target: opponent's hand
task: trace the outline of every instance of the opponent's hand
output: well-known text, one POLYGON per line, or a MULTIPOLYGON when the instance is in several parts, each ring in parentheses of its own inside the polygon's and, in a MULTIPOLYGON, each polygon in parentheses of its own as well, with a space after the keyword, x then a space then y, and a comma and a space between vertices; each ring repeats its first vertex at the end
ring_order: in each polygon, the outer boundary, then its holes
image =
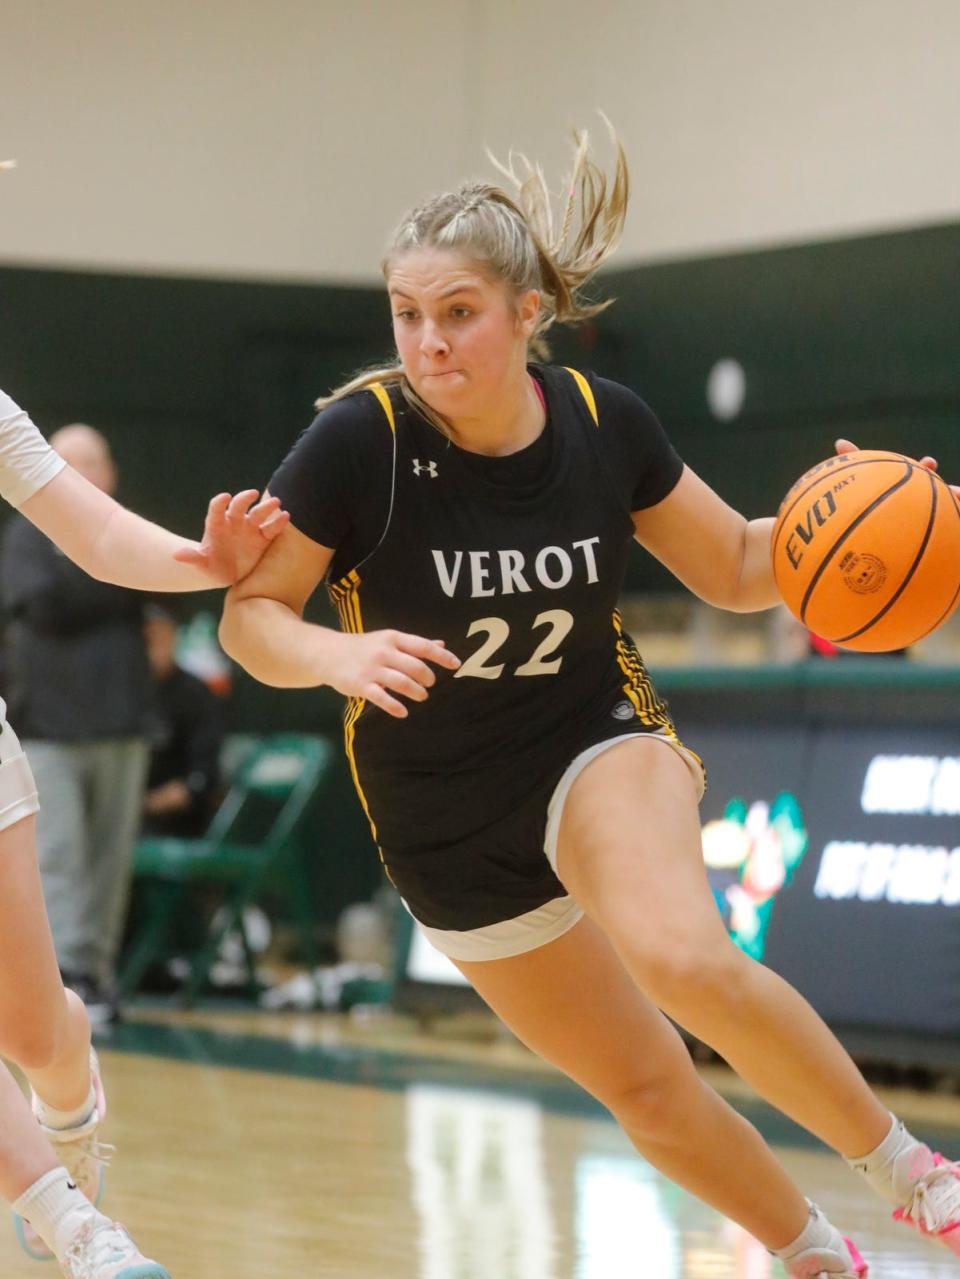
POLYGON ((258 562, 268 546, 289 523, 289 514, 281 510, 279 498, 271 497, 257 502, 258 491, 250 489, 232 496, 228 493, 219 494, 211 500, 206 514, 203 537, 199 544, 188 545, 174 552, 174 558, 180 562, 194 565, 204 570, 216 585, 230 586, 244 578, 258 562))
MULTIPOLYGON (((850 441, 842 438, 835 441, 836 452, 841 455, 858 450, 858 446, 850 441)), ((938 464, 936 459, 928 454, 918 460, 920 465, 934 472, 938 472, 938 464)), ((949 485, 955 496, 960 500, 960 485, 949 485)))
POLYGON ((363 698, 396 718, 406 718, 409 710, 392 693, 417 702, 426 700, 429 689, 436 683, 436 675, 428 662, 455 672, 460 666, 460 660, 446 649, 443 643, 394 630, 382 630, 363 634, 340 634, 331 665, 325 673, 325 682, 347 696, 363 698))

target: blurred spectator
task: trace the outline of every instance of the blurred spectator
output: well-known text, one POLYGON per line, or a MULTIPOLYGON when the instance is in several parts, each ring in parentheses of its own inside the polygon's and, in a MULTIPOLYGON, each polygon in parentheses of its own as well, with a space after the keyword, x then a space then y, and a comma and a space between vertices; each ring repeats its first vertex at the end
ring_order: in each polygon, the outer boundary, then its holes
POLYGON ((148 834, 193 837, 203 835, 219 795, 219 757, 223 739, 223 719, 220 701, 201 680, 176 665, 177 620, 168 610, 151 604, 148 608, 145 629, 148 656, 155 684, 155 691, 150 738, 152 751, 144 808, 144 830, 148 834))
MULTIPOLYGON (((148 759, 146 735, 151 688, 143 634, 144 597, 136 592, 94 580, 77 567, 28 521, 17 515, 6 525, 0 552, 0 589, 9 621, 6 636, 8 701, 31 762, 42 804, 37 827, 40 868, 55 946, 64 981, 84 999, 95 1022, 112 1019, 114 966, 127 909, 132 845, 139 827, 148 759)), ((118 477, 108 445, 99 432, 81 423, 63 427, 49 441, 71 466, 106 493, 114 493, 118 477)))

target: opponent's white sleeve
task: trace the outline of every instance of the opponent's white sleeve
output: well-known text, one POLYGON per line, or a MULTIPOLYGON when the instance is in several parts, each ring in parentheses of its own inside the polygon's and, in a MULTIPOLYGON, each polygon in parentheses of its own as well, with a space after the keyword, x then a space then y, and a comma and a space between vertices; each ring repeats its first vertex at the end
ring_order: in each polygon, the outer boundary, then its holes
POLYGON ((65 467, 65 462, 49 445, 27 414, 4 392, 0 389, 0 496, 14 507, 18 507, 56 476, 65 467))

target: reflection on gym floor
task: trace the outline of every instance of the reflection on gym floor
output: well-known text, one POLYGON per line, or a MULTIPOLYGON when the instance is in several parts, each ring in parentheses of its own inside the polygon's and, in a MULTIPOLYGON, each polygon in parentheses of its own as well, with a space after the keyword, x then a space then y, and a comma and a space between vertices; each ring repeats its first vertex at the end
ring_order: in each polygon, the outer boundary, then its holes
MULTIPOLYGON (((134 1230, 143 1247, 166 1262, 174 1279, 533 1279, 779 1279, 782 1270, 753 1238, 668 1182, 636 1155, 611 1119, 554 1075, 491 1062, 488 1046, 439 1046, 436 1056, 426 1056, 422 1038, 405 1053, 399 1040, 349 1042, 323 1019, 232 1022, 208 1018, 206 1025, 156 1023, 126 1030, 101 1054, 112 1105, 108 1138, 119 1147, 103 1207, 134 1230)), ((799 1146, 769 1110, 735 1098, 772 1140, 796 1180, 858 1242, 871 1264, 871 1279, 950 1279, 958 1274, 956 1259, 895 1224, 840 1160, 811 1144, 799 1146)), ((957 1100, 920 1097, 915 1127, 950 1151, 960 1148, 957 1100)), ((12 1231, 0 1234, 0 1274, 5 1279, 35 1279, 41 1271, 17 1250, 12 1231)))
MULTIPOLYGON (((544 1113, 537 1104, 444 1087, 416 1086, 406 1092, 407 1154, 420 1227, 420 1279, 486 1279, 493 1274, 503 1279, 613 1279, 617 1276, 657 1279, 770 1279, 782 1270, 756 1240, 665 1180, 631 1150, 617 1128, 602 1121, 563 1120, 544 1113)), ((873 1259, 872 1274, 947 1279, 958 1272, 949 1256, 889 1222, 884 1207, 869 1200, 840 1161, 824 1153, 786 1149, 781 1154, 799 1178, 862 1243, 873 1259)))

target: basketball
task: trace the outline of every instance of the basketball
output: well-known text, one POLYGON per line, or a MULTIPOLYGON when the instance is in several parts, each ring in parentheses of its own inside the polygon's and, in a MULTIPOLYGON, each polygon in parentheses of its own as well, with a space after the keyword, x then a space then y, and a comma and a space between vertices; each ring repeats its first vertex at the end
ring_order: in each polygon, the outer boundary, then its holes
POLYGON ((944 481, 914 460, 894 452, 859 450, 830 458, 806 472, 789 490, 779 509, 772 535, 773 566, 777 586, 788 608, 810 631, 844 647, 868 653, 907 648, 946 621, 960 600, 960 505, 944 481))

